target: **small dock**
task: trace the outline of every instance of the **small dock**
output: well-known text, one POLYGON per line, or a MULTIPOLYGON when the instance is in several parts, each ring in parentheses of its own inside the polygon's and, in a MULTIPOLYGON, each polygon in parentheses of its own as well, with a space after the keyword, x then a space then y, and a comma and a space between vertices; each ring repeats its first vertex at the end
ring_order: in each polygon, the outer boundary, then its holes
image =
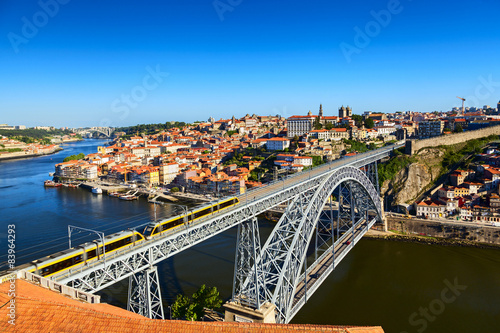
POLYGON ((191 200, 195 201, 208 202, 216 200, 217 199, 211 198, 207 198, 206 196, 197 194, 190 193, 186 193, 176 192, 177 193, 172 193, 172 196, 178 197, 178 198, 191 200))
POLYGON ((130 190, 131 189, 127 186, 111 184, 98 183, 88 182, 84 182, 82 183, 81 183, 80 187, 90 190, 95 187, 100 188, 103 192, 104 193, 117 192, 130 190))

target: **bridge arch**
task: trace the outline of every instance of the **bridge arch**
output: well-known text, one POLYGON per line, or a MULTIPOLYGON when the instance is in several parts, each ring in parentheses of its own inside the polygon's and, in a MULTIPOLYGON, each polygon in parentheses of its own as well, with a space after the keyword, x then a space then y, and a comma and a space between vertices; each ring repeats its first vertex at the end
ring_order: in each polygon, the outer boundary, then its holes
POLYGON ((361 170, 353 167, 344 167, 334 171, 326 177, 320 185, 310 191, 297 196, 288 207, 262 249, 260 257, 257 261, 258 280, 250 276, 246 290, 259 290, 260 299, 269 301, 276 306, 276 322, 287 323, 291 318, 290 314, 296 289, 302 268, 307 258, 307 250, 314 235, 315 229, 324 207, 332 193, 340 186, 347 185, 350 189, 352 202, 350 207, 355 207, 351 213, 353 229, 355 215, 362 218, 369 211, 376 215, 379 221, 382 217, 382 208, 378 193, 371 181, 361 170), (260 285, 251 287, 251 281, 261 281, 260 285))

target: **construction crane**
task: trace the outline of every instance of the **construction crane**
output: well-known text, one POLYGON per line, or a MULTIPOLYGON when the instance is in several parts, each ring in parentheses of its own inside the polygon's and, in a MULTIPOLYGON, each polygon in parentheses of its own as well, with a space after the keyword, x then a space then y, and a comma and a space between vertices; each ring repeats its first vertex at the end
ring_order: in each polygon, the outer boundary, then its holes
POLYGON ((466 113, 465 112, 464 104, 466 100, 465 98, 459 97, 457 95, 457 98, 462 100, 462 114, 466 113))

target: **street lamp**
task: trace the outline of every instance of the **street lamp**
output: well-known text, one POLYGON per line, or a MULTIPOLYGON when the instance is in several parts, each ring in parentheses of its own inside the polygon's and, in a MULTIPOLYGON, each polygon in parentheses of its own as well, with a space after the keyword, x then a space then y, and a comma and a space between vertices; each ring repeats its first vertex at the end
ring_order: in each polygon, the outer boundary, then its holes
POLYGON ((173 306, 170 305, 168 306, 169 310, 169 319, 172 320, 172 316, 171 307, 173 306))
POLYGON ((185 222, 187 222, 188 214, 188 207, 183 205, 169 203, 165 202, 164 204, 170 205, 172 206, 181 207, 183 210, 185 217, 185 222))

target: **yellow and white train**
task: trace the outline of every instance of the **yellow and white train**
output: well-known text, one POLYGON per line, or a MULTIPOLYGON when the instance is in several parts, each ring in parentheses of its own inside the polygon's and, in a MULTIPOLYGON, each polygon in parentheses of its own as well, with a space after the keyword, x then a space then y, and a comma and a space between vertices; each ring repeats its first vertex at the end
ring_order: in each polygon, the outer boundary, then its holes
POLYGON ((104 255, 108 255, 118 250, 139 245, 146 240, 172 229, 180 226, 186 223, 190 223, 204 217, 237 205, 239 201, 237 197, 232 197, 214 204, 206 205, 186 215, 182 215, 163 221, 149 223, 142 231, 132 230, 123 231, 104 237, 104 246, 100 240, 95 240, 45 257, 17 267, 17 269, 23 269, 35 274, 45 277, 49 277, 55 274, 60 273, 69 269, 89 264, 91 262, 102 259, 104 255))

